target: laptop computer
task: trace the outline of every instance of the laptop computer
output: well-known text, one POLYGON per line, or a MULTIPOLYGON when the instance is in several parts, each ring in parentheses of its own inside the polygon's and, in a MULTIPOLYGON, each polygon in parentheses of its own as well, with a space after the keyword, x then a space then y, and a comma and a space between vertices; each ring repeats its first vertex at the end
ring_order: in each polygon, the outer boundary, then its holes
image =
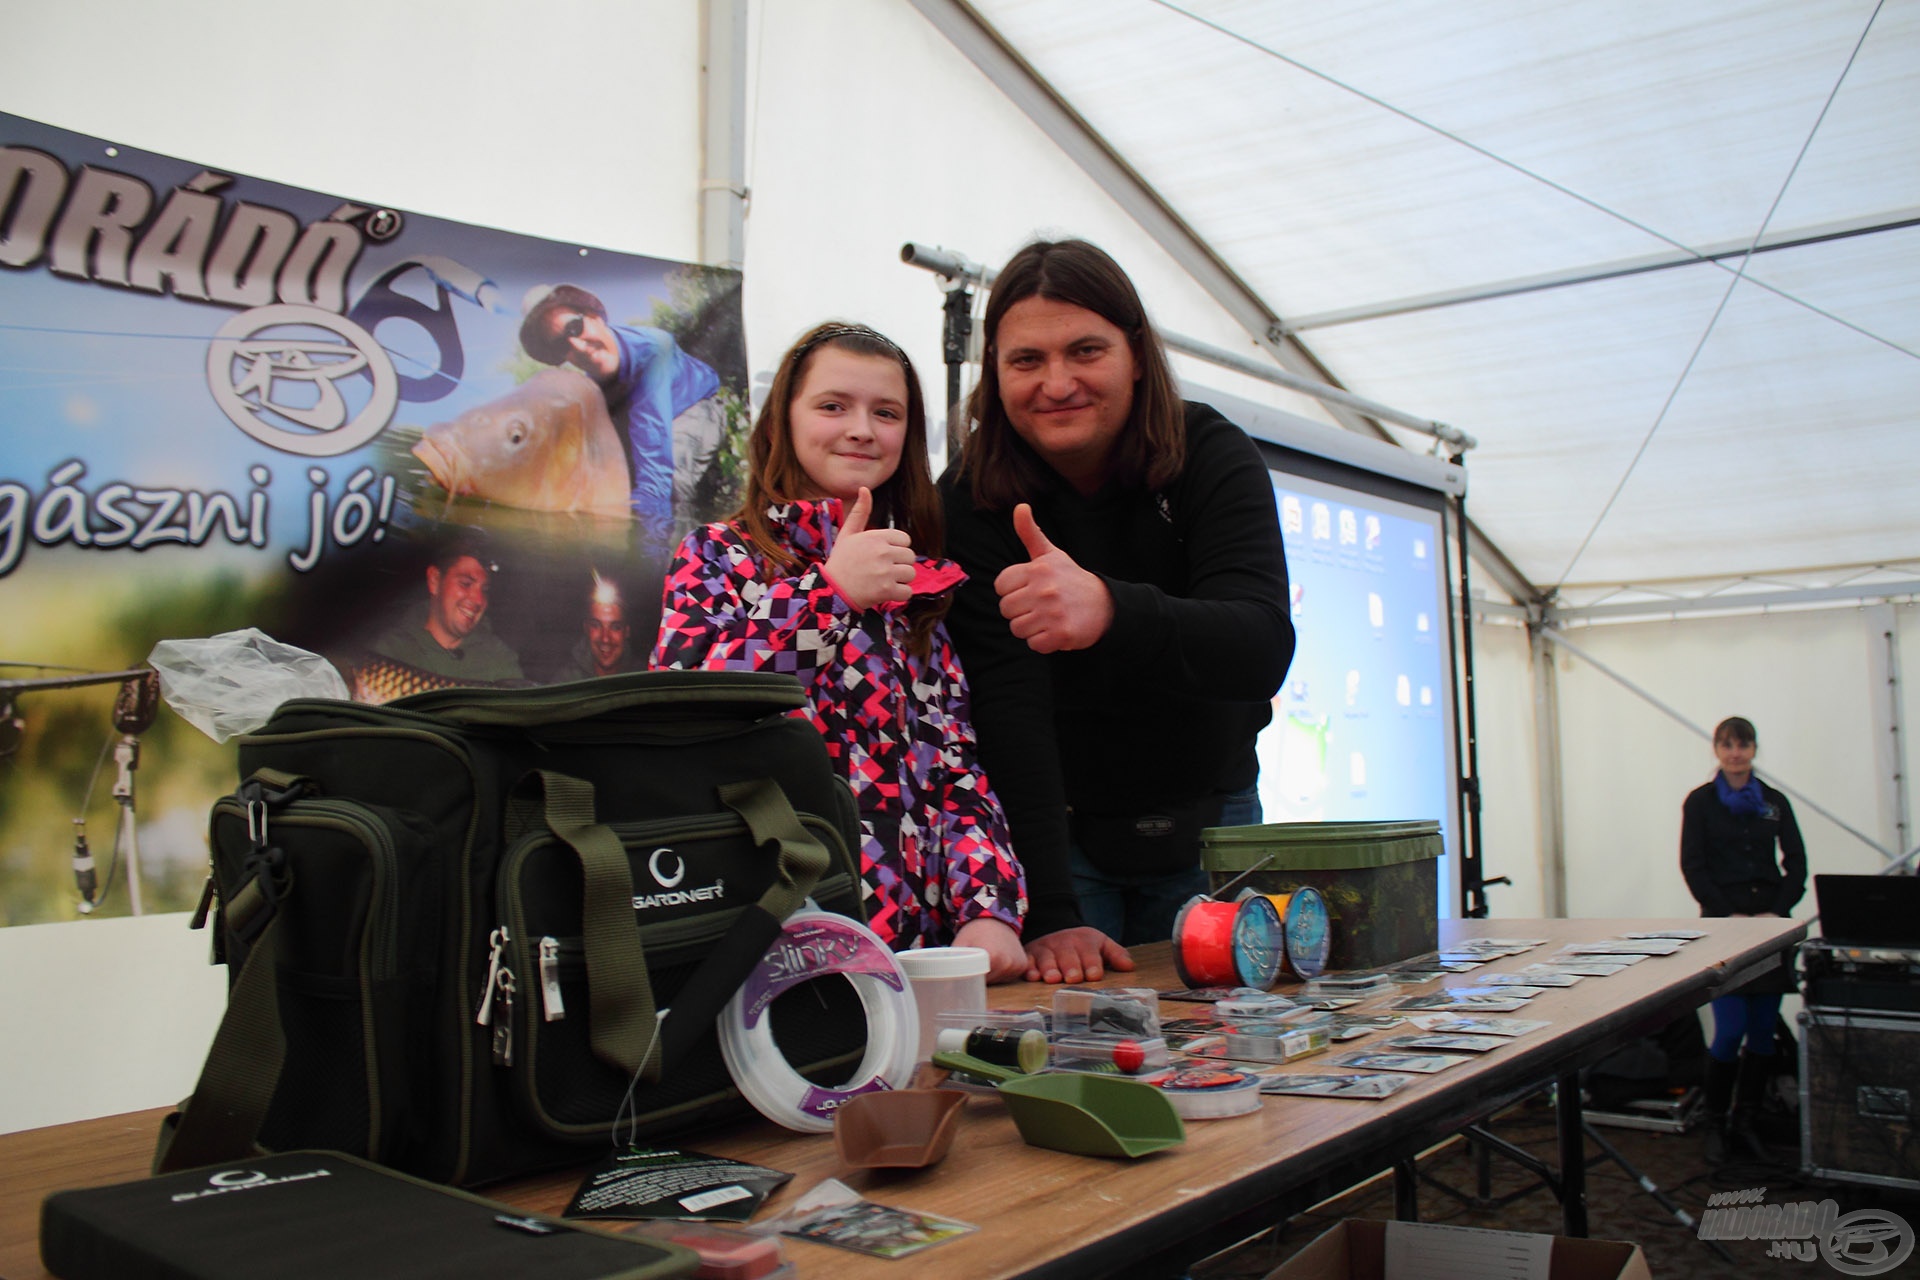
POLYGON ((1920 877, 1905 875, 1861 875, 1821 874, 1813 876, 1815 896, 1824 940, 1831 944, 1862 947, 1920 948, 1920 877))

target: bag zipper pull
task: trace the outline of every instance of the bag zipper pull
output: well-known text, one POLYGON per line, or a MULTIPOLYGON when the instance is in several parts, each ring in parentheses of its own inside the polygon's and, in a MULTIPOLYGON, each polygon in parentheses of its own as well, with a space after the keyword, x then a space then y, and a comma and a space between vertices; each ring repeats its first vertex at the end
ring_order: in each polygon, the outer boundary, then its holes
POLYGON ((513 1054, 513 1007, 516 984, 512 971, 504 966, 499 969, 497 978, 498 1010, 492 1026, 492 1060, 496 1066, 507 1067, 512 1066, 513 1054))
POLYGON ((559 940, 551 936, 541 937, 538 950, 538 958, 544 1018, 547 1022, 563 1020, 566 1015, 559 980, 559 940))
POLYGON ((492 1024, 492 1004, 496 985, 501 969, 502 954, 508 941, 508 932, 504 925, 494 929, 489 936, 490 952, 488 967, 483 990, 483 997, 476 1014, 475 1021, 477 1025, 487 1026, 492 1024))
POLYGON ((210 873, 206 878, 198 903, 190 922, 190 929, 199 930, 205 927, 215 898, 216 886, 214 876, 210 873))

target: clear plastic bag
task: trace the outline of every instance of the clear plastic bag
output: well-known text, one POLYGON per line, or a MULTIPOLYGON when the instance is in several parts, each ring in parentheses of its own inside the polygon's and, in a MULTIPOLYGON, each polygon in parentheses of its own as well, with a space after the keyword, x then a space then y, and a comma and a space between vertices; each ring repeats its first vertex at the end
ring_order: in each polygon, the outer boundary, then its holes
POLYGON ((339 672, 322 656, 276 641, 257 629, 250 628, 205 638, 160 641, 147 659, 159 676, 163 697, 173 710, 219 743, 262 726, 285 700, 310 697, 346 700, 350 694, 339 672))

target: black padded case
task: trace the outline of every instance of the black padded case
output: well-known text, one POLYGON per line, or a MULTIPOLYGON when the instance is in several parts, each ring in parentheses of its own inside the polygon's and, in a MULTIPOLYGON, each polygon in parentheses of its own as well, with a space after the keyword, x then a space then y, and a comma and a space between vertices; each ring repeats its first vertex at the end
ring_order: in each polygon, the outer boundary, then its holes
POLYGON ((335 1152, 301 1151, 212 1166, 112 1186, 55 1193, 42 1204, 40 1243, 44 1266, 62 1280, 484 1280, 539 1276, 541 1280, 637 1280, 692 1275, 699 1256, 666 1242, 616 1236, 423 1181, 335 1152))

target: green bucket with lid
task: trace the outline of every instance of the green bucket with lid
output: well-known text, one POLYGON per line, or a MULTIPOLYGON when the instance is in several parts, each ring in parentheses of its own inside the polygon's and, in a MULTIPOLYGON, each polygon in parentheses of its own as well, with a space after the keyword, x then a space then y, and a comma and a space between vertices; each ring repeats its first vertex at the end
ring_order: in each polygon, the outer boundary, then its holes
POLYGON ((1327 906, 1331 939, 1327 967, 1331 970, 1371 969, 1437 949, 1438 941, 1438 864, 1445 851, 1437 821, 1291 823, 1209 828, 1201 833, 1201 861, 1216 891, 1227 887, 1234 895, 1247 886, 1262 894, 1284 894, 1303 886, 1318 889, 1327 906))

